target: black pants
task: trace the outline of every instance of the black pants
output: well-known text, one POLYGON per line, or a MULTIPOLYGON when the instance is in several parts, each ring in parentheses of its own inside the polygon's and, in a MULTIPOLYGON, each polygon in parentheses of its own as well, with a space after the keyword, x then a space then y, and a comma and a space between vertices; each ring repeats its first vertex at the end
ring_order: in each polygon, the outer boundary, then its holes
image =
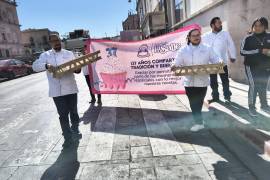
POLYGON ((204 100, 207 91, 207 87, 185 87, 186 93, 188 97, 190 103, 191 111, 192 109, 192 114, 194 119, 197 124, 201 124, 203 123, 202 114, 203 113, 201 113, 204 100))
MULTIPOLYGON (((224 74, 219 74, 219 75, 221 79, 223 88, 223 92, 224 98, 229 100, 232 94, 230 90, 229 89, 229 83, 228 68, 227 66, 223 66, 225 67, 223 68, 225 72, 224 74)), ((218 81, 217 78, 218 78, 217 74, 211 74, 210 77, 210 83, 212 90, 212 95, 213 99, 219 99, 218 85, 218 81)))
POLYGON ((67 139, 71 138, 71 128, 77 128, 79 125, 79 117, 77 109, 77 94, 70 94, 72 95, 67 95, 63 96, 55 97, 53 99, 57 109, 59 116, 60 123, 64 138, 67 139), (70 116, 71 123, 71 127, 70 129, 69 117, 70 116))
MULTIPOLYGON (((96 99, 94 94, 93 93, 91 89, 91 85, 89 77, 89 75, 85 75, 85 78, 90 91, 90 93, 92 100, 95 100, 96 99)), ((101 99, 101 94, 98 94, 98 99, 102 100, 101 99)))
POLYGON ((268 105, 267 102, 267 87, 269 76, 269 72, 265 69, 260 68, 251 66, 245 66, 245 69, 247 77, 249 84, 248 100, 249 108, 255 108, 257 94, 259 94, 260 104, 261 102, 261 107, 264 107, 268 105))

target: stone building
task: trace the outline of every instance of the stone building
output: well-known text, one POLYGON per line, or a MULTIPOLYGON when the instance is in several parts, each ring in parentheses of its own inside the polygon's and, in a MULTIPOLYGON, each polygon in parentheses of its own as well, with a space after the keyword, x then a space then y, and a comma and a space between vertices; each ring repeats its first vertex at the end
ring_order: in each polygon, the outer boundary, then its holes
POLYGON ((22 55, 23 51, 23 47, 21 43, 21 38, 20 27, 16 8, 17 6, 16 1, 8 0, 0 0, 0 59, 6 59, 4 58, 14 57, 22 55))
POLYGON ((24 53, 26 56, 30 56, 36 54, 40 54, 40 53, 48 50, 51 48, 49 42, 49 35, 52 34, 58 34, 58 33, 54 31, 50 31, 49 29, 45 28, 43 29, 27 29, 22 31, 22 43, 24 47, 24 53))

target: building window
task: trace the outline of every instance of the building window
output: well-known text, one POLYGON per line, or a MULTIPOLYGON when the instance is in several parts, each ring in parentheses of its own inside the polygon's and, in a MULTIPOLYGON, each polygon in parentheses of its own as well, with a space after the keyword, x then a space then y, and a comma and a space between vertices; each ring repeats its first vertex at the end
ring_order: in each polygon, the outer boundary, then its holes
POLYGON ((9 50, 6 50, 6 57, 10 57, 10 53, 9 50))
POLYGON ((2 37, 3 41, 6 41, 7 39, 5 33, 2 33, 2 37))
POLYGON ((164 9, 164 0, 159 0, 159 11, 163 11, 164 9))
POLYGON ((190 1, 186 1, 187 17, 188 15, 188 17, 193 15, 194 14, 198 13, 200 11, 204 8, 211 4, 216 2, 218 0, 200 0, 198 4, 198 0, 188 0, 190 1))
POLYGON ((144 16, 144 12, 143 7, 140 7, 139 14, 141 24, 143 21, 144 16))
POLYGON ((43 36, 42 38, 43 44, 46 44, 44 45, 48 44, 47 36, 43 36))
POLYGON ((30 37, 29 42, 30 40, 30 45, 32 46, 36 46, 35 45, 33 37, 30 37))
POLYGON ((3 57, 2 50, 0 48, 0 58, 3 57))
POLYGON ((183 0, 175 0, 175 15, 176 23, 177 23, 183 20, 184 18, 184 9, 183 0))

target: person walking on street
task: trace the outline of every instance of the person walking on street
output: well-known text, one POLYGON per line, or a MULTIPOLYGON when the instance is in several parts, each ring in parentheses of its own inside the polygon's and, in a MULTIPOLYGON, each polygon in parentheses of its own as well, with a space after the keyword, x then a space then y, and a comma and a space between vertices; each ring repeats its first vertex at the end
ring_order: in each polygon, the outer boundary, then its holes
MULTIPOLYGON (((188 45, 184 46, 178 51, 176 56, 175 63, 170 70, 174 71, 176 67, 181 66, 204 65, 221 63, 222 61, 212 48, 208 46, 201 43, 201 32, 197 29, 192 29, 188 34, 188 45)), ((196 124, 191 127, 191 131, 195 132, 200 130, 204 128, 204 124, 201 111, 202 111, 203 102, 206 95, 207 89, 208 84, 209 86, 209 75, 193 75, 189 76, 184 76, 184 85, 188 99, 189 99, 190 105, 192 111, 193 119, 195 120, 196 124)))
POLYGON ((261 110, 266 111, 264 112, 270 113, 270 108, 267 102, 267 86, 270 73, 270 34, 265 31, 268 29, 268 19, 262 17, 255 20, 252 25, 251 30, 252 28, 252 33, 246 36, 242 42, 240 52, 241 55, 244 56, 244 60, 245 70, 249 84, 248 100, 249 110, 249 114, 252 116, 257 116, 256 106, 255 108, 257 93, 259 96, 261 106, 261 110))
MULTIPOLYGON (((60 37, 56 34, 51 34, 49 37, 49 41, 52 47, 52 49, 41 54, 39 58, 34 62, 32 67, 35 72, 40 72, 46 70, 49 87, 49 97, 52 97, 57 109, 59 116, 60 123, 62 131, 64 138, 63 149, 67 148, 73 145, 75 141, 73 140, 78 140, 82 136, 79 130, 79 117, 77 107, 77 96, 78 90, 75 78, 73 73, 69 73, 58 79, 54 78, 50 72, 50 71, 55 69, 55 67, 75 59, 74 54, 70 51, 63 49, 62 50, 60 37), (70 128, 69 116, 71 121, 71 126, 70 128)), ((74 73, 80 73, 80 70, 79 70, 74 73)))
MULTIPOLYGON (((91 87, 91 83, 89 77, 90 79, 89 75, 89 71, 88 66, 85 66, 82 68, 83 72, 83 73, 85 77, 87 84, 89 88, 91 99, 90 104, 91 102, 91 104, 96 102, 96 100, 95 96, 92 91, 91 87)), ((99 94, 97 95, 98 99, 97 103, 100 104, 102 104, 101 98, 101 94, 99 94)))
MULTIPOLYGON (((229 88, 229 84, 228 65, 228 61, 229 59, 232 64, 236 61, 236 50, 235 45, 233 41, 229 32, 223 30, 222 23, 221 19, 219 17, 215 17, 211 20, 210 25, 213 31, 206 33, 203 37, 203 42, 213 48, 216 54, 222 59, 225 66, 223 68, 225 73, 219 74, 220 77, 222 82, 224 99, 225 99, 225 103, 230 103, 232 94, 229 88)), ((221 99, 219 99, 218 84, 218 75, 216 74, 211 74, 210 77, 210 83, 212 91, 212 98, 213 99, 209 100, 209 103, 213 102, 217 102, 221 99)))

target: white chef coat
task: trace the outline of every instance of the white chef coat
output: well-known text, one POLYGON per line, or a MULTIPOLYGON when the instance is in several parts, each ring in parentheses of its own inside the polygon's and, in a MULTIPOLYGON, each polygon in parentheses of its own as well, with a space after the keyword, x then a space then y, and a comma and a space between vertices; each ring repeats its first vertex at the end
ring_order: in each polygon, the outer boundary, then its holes
MULTIPOLYGON (((174 65, 177 66, 184 66, 201 65, 214 64, 221 63, 222 59, 216 54, 212 48, 208 46, 201 43, 200 45, 196 46, 191 45, 187 45, 178 50, 174 65)), ((193 75, 191 76, 184 76, 184 86, 187 87, 205 87, 209 85, 209 75, 193 75)))
POLYGON ((89 75, 88 65, 87 65, 83 67, 82 68, 82 69, 84 76, 89 75))
MULTIPOLYGON (((57 78, 53 78, 52 74, 47 71, 47 75, 49 87, 49 97, 56 97, 61 96, 78 93, 78 90, 75 78, 74 73, 69 73, 58 79, 57 78)), ((70 61, 74 59, 76 59, 75 58, 74 54, 70 51, 63 49, 59 52, 57 52, 53 49, 52 49, 41 54, 39 58, 33 63, 32 67, 34 71, 39 72, 44 71, 46 70, 45 65, 46 64, 50 64, 54 66, 58 66, 62 64, 70 61)))
POLYGON ((206 44, 214 49, 215 53, 223 60, 224 64, 226 64, 227 66, 229 58, 236 59, 236 50, 235 45, 228 31, 221 31, 217 33, 211 32, 209 32, 203 35, 202 40, 203 43, 206 44))

